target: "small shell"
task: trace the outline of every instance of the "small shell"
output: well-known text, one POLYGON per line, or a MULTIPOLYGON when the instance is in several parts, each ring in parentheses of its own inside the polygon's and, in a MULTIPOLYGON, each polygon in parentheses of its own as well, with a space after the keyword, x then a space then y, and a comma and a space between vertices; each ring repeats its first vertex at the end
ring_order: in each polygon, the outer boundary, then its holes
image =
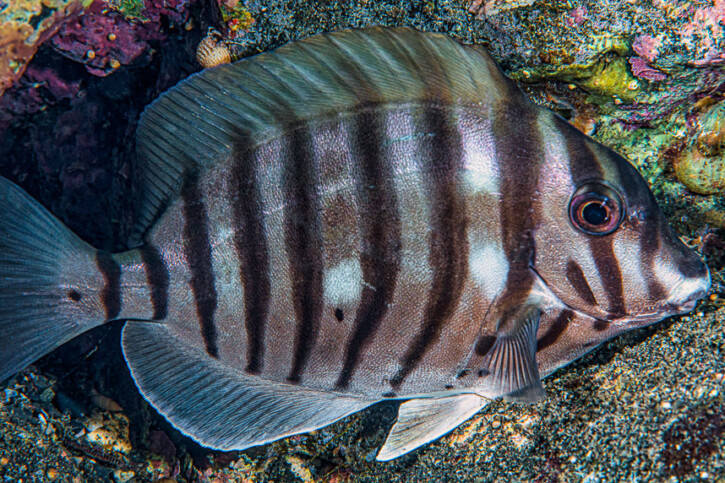
POLYGON ((196 56, 197 60, 202 67, 207 68, 223 64, 229 63, 232 61, 230 51, 226 44, 214 33, 210 32, 199 44, 196 51, 196 56))

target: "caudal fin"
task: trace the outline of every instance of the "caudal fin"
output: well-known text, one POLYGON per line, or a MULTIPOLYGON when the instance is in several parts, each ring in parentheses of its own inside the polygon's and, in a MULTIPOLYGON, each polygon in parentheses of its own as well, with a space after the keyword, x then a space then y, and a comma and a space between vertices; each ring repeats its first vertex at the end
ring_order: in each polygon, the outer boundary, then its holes
POLYGON ((7 179, 0 177, 0 382, 60 345, 95 326, 102 324, 105 315, 98 303, 99 272, 95 262, 96 250, 81 240, 31 197, 7 179))

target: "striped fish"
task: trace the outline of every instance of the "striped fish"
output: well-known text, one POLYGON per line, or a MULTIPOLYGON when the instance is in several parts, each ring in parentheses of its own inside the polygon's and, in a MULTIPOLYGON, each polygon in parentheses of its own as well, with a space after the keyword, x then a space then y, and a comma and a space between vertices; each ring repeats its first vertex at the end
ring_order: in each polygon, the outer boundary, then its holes
POLYGON ((320 428, 384 399, 401 399, 399 417, 377 459, 393 459, 449 432, 495 398, 534 403, 544 396, 541 379, 616 335, 692 309, 710 287, 709 269, 673 233, 641 176, 626 160, 577 131, 558 116, 529 102, 480 47, 461 45, 448 37, 404 28, 370 28, 319 35, 236 63, 206 70, 180 83, 147 108, 139 123, 137 145, 143 186, 137 235, 130 251, 112 254, 90 247, 8 180, 0 182, 0 379, 9 376, 66 341, 98 325, 124 319, 122 346, 131 374, 144 397, 178 429, 205 446, 223 450, 242 449, 320 428))

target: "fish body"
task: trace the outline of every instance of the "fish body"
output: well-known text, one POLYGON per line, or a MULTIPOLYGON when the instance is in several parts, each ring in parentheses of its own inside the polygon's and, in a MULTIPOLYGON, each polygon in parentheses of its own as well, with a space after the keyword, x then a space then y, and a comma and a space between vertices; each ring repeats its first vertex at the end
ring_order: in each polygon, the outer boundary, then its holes
POLYGON ((178 84, 146 110, 139 124, 137 142, 144 192, 134 249, 116 255, 96 250, 79 240, 10 182, 0 181, 0 225, 10 235, 0 245, 0 378, 6 377, 81 332, 111 320, 126 320, 121 344, 132 375, 142 393, 174 426, 204 445, 220 449, 242 449, 321 427, 386 398, 402 399, 399 418, 378 458, 390 460, 450 431, 495 397, 533 403, 544 396, 541 379, 619 333, 691 310, 711 285, 707 267, 674 235, 643 179, 626 160, 577 131, 558 116, 529 102, 482 49, 406 28, 369 28, 317 36, 253 58, 207 70, 178 84), (26 239, 39 228, 58 241, 50 251, 47 236, 26 239))

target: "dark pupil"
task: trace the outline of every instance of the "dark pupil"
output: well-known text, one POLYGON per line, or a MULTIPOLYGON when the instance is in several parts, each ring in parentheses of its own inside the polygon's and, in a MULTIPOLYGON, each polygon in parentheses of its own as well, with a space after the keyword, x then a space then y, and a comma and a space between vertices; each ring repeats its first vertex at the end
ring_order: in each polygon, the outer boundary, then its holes
POLYGON ((590 202, 583 207, 582 212, 582 216, 585 222, 594 226, 598 226, 606 222, 608 218, 608 210, 602 202, 590 202))

